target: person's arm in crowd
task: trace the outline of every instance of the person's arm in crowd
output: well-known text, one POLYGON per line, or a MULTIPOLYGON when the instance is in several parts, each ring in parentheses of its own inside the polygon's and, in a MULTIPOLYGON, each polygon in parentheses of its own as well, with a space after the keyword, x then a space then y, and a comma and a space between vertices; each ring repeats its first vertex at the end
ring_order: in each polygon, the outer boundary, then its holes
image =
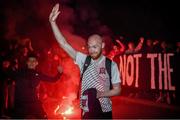
POLYGON ((34 51, 33 47, 32 46, 31 39, 28 44, 29 46, 30 51, 34 51))
POLYGON ((119 45, 120 47, 119 52, 121 53, 125 51, 125 46, 120 40, 116 40, 116 41, 119 45))
POLYGON ((135 49, 135 52, 137 52, 141 50, 144 42, 144 38, 142 37, 141 36, 140 41, 135 49))
POLYGON ((63 70, 61 66, 59 66, 57 67, 58 73, 57 72, 56 76, 52 77, 44 74, 39 74, 39 79, 44 81, 51 82, 55 82, 60 79, 60 77, 62 74, 63 70))
POLYGON ((49 19, 51 26, 53 32, 56 39, 59 44, 70 56, 72 59, 73 57, 74 61, 77 53, 75 49, 73 48, 72 47, 67 41, 66 39, 62 34, 56 23, 56 20, 58 16, 60 13, 59 8, 59 4, 56 4, 53 8, 50 14, 49 19))
POLYGON ((154 46, 158 45, 159 43, 158 39, 157 41, 156 39, 153 43, 154 46))

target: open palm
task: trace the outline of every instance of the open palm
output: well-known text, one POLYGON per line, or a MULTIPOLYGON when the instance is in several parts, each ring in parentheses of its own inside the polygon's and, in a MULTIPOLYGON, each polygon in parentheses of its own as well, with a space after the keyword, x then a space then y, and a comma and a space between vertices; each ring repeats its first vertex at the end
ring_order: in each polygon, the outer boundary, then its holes
POLYGON ((57 18, 60 13, 59 8, 59 4, 57 3, 53 8, 49 16, 49 20, 50 22, 54 22, 57 18))

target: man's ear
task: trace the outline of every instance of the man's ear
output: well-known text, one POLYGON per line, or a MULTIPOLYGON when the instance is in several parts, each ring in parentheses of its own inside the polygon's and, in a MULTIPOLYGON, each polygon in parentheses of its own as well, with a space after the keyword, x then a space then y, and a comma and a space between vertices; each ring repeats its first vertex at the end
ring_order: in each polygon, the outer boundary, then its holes
POLYGON ((102 44, 102 49, 104 49, 105 45, 104 41, 102 44))

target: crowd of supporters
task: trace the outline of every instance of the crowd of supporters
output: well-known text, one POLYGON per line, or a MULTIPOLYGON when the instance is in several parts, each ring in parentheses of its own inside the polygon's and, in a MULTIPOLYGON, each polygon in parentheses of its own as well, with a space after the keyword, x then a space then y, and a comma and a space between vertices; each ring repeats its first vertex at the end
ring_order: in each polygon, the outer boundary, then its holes
MULTIPOLYGON (((32 42, 30 38, 26 37, 27 38, 18 39, 4 40, 0 41, 2 42, 0 49, 0 93, 1 91, 0 100, 0 116, 11 114, 11 110, 13 110, 14 89, 15 81, 11 79, 10 78, 9 74, 8 74, 10 70, 15 71, 18 69, 24 68, 26 65, 26 59, 28 52, 31 52, 35 50, 32 46, 32 42)), ((178 55, 179 57, 180 47, 180 41, 179 41, 175 43, 167 43, 166 41, 162 41, 155 39, 145 39, 144 37, 140 37, 139 40, 129 41, 127 44, 123 38, 124 37, 120 37, 114 40, 113 40, 114 45, 110 46, 107 46, 112 48, 111 50, 107 52, 106 56, 110 58, 113 61, 115 57, 119 55, 129 54, 140 53, 167 53, 172 52, 178 55), (137 41, 139 43, 137 43, 133 41, 137 41)), ((165 93, 161 91, 157 94, 156 102, 163 102, 165 98, 167 103, 171 104, 170 98, 168 93, 165 93)), ((48 49, 44 56, 48 56, 43 58, 50 59, 49 57, 53 54, 53 50, 48 51, 48 49)), ((57 57, 56 55, 52 58, 55 60, 59 58, 58 53, 57 53, 57 57)), ((129 97, 133 97, 132 96, 136 97, 139 95, 137 94, 133 95, 129 93, 129 97)), ((58 51, 58 49, 56 49, 54 53, 59 52, 58 51)), ((53 61, 48 61, 51 62, 53 61)))

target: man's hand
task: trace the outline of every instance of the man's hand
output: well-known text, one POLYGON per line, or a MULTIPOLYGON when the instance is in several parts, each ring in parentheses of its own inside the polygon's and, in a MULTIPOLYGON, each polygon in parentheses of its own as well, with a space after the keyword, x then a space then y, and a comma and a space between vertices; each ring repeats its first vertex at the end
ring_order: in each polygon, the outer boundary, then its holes
POLYGON ((96 98, 98 98, 102 97, 103 92, 97 90, 97 93, 96 98))
POLYGON ((63 72, 63 70, 62 66, 59 65, 57 68, 58 72, 61 73, 63 72))
POLYGON ((59 4, 57 3, 53 8, 49 16, 49 21, 51 22, 55 22, 55 21, 60 13, 59 8, 59 4))
POLYGON ((121 91, 121 87, 119 83, 115 83, 117 84, 113 84, 113 89, 106 91, 102 92, 102 91, 97 90, 97 93, 96 98, 104 97, 108 97, 117 96, 119 95, 121 91))
POLYGON ((140 37, 140 42, 143 43, 144 41, 144 37, 140 37))

